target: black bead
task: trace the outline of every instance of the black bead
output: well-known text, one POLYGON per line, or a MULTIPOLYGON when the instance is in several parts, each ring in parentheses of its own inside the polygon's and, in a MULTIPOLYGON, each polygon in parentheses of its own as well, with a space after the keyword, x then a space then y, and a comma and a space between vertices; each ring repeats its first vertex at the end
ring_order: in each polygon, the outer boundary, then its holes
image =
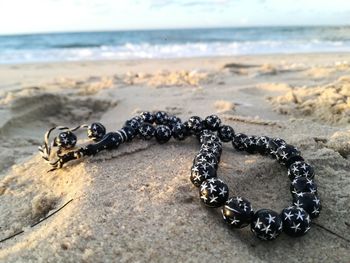
POLYGON ((138 131, 139 130, 136 130, 130 126, 126 126, 124 127, 119 131, 123 134, 125 133, 126 137, 125 135, 125 141, 128 142, 132 141, 133 138, 137 135, 138 131))
POLYGON ((238 151, 243 151, 247 148, 246 147, 245 141, 248 136, 242 133, 237 133, 237 135, 236 133, 232 142, 233 147, 238 151))
POLYGON ((244 141, 246 153, 247 152, 252 154, 257 152, 258 148, 256 142, 257 144, 257 137, 255 136, 248 136, 244 141))
POLYGON ((256 212, 252 219, 251 226, 251 230, 259 239, 266 240, 272 240, 276 238, 281 232, 283 227, 282 221, 279 214, 274 211, 267 209, 262 209, 257 211, 256 212))
POLYGON ((138 120, 134 118, 133 119, 127 120, 124 125, 124 127, 129 126, 133 128, 135 130, 139 130, 137 129, 141 126, 141 122, 138 120))
POLYGON ((320 200, 316 194, 310 193, 298 193, 298 194, 294 196, 294 206, 304 209, 310 216, 312 218, 317 218, 319 215, 322 208, 320 200))
POLYGON ((185 128, 186 137, 192 135, 193 134, 189 126, 189 125, 188 121, 184 121, 186 122, 183 122, 183 124, 185 128))
POLYGON ((168 124, 172 126, 175 126, 179 124, 183 124, 182 123, 181 119, 177 117, 172 115, 173 116, 169 116, 168 119, 168 124))
POLYGON ((221 119, 216 115, 211 115, 207 117, 206 117, 204 121, 204 127, 212 131, 217 131, 219 128, 221 124, 221 119))
POLYGON ((229 190, 227 185, 220 179, 214 178, 210 178, 212 179, 205 180, 201 185, 199 191, 201 201, 207 206, 209 207, 216 208, 224 205, 228 198, 229 194, 229 190))
POLYGON ((152 124, 148 123, 143 123, 139 129, 138 133, 139 133, 140 138, 144 140, 149 140, 153 138, 155 134, 155 129, 152 124))
POLYGON ((218 167, 218 161, 214 154, 210 153, 198 153, 194 159, 193 164, 197 163, 201 163, 206 162, 207 164, 215 169, 219 168, 218 167))
POLYGON ((283 139, 277 138, 271 138, 268 143, 269 155, 275 159, 277 159, 277 156, 276 156, 278 148, 281 146, 286 144, 286 143, 283 139))
POLYGON ((177 140, 184 140, 188 136, 188 132, 184 124, 180 123, 177 123, 179 124, 173 126, 172 129, 172 136, 177 140))
POLYGON ((197 134, 203 130, 203 122, 201 118, 197 116, 193 116, 191 117, 190 117, 187 123, 188 127, 188 128, 192 134, 197 134))
POLYGON ((157 127, 155 133, 156 140, 160 143, 165 143, 169 141, 172 135, 171 131, 169 127, 164 125, 160 125, 158 126, 157 127))
POLYGON ((254 214, 254 212, 251 205, 249 201, 244 198, 237 196, 235 197, 231 197, 225 204, 225 205, 222 210, 222 214, 224 221, 232 227, 235 228, 241 228, 245 227, 250 224, 254 214))
POLYGON ((310 224, 311 222, 309 214, 303 209, 295 207, 296 206, 292 206, 282 210, 281 215, 282 220, 283 224, 283 231, 287 234, 291 236, 296 237, 304 235, 310 230, 310 224))
POLYGON ((314 177, 314 170, 312 166, 304 161, 297 161, 290 165, 288 169, 288 174, 291 181, 298 177, 307 177, 305 178, 313 179, 314 177))
POLYGON ((155 120, 155 118, 154 114, 151 114, 153 113, 147 111, 143 111, 140 115, 140 116, 143 120, 143 122, 151 124, 153 124, 155 120))
POLYGON ((155 113, 155 120, 156 124, 160 125, 161 124, 165 125, 166 124, 168 123, 168 114, 166 112, 162 111, 159 111, 155 113))
POLYGON ((216 171, 213 167, 204 162, 205 163, 197 163, 192 165, 190 179, 193 184, 197 187, 199 187, 202 183, 204 181, 208 179, 213 178, 217 176, 216 171))
POLYGON ((73 132, 69 131, 65 131, 60 133, 59 134, 54 141, 55 145, 56 145, 64 149, 70 149, 74 147, 76 145, 77 141, 77 137, 73 132))
POLYGON ((222 147, 214 143, 212 144, 214 145, 210 144, 205 144, 201 145, 201 147, 199 153, 208 154, 213 154, 216 158, 219 163, 220 161, 221 154, 222 150, 222 147))
POLYGON ((296 195, 299 193, 304 193, 308 192, 312 193, 317 194, 317 186, 312 179, 311 179, 304 177, 296 177, 291 183, 290 190, 292 194, 292 195, 296 195))
POLYGON ((285 144, 286 145, 282 145, 277 149, 276 156, 279 163, 288 167, 293 163, 296 161, 301 161, 304 159, 299 155, 301 154, 299 150, 295 147, 293 145, 285 144))
POLYGON ((106 133, 106 129, 101 123, 97 122, 96 123, 92 123, 87 129, 87 134, 88 138, 94 140, 94 141, 98 141, 102 139, 106 133))
POLYGON ((257 152, 263 155, 265 155, 269 153, 268 143, 269 143, 270 138, 266 136, 259 136, 261 137, 257 137, 256 142, 257 152))
POLYGON ((219 127, 218 132, 218 137, 224 142, 228 142, 233 140, 234 136, 234 131, 232 127, 227 125, 223 125, 219 127))

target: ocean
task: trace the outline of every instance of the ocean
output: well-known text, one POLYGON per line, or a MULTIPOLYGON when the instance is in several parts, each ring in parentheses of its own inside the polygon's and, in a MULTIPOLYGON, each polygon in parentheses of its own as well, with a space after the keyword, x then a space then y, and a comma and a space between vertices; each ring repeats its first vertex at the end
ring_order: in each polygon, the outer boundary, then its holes
POLYGON ((350 26, 338 26, 336 27, 256 27, 234 28, 187 29, 127 31, 90 32, 68 33, 36 34, 0 36, 0 64, 63 61, 94 60, 123 59, 152 58, 167 58, 213 56, 228 56, 257 54, 331 52, 350 52, 350 26))

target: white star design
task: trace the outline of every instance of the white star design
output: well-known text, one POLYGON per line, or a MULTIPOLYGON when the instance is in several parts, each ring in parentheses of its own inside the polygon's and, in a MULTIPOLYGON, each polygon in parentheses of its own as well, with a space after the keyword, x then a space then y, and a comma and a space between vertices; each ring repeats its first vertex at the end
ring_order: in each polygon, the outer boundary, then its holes
POLYGON ((306 177, 310 176, 309 175, 309 171, 304 171, 303 175, 306 177))
POLYGON ((260 229, 260 225, 262 225, 262 222, 260 222, 259 217, 255 223, 254 221, 255 227, 256 228, 260 229))
POLYGON ((269 234, 271 238, 271 239, 275 239, 278 235, 276 231, 274 232, 269 234))
POLYGON ((239 203, 243 201, 243 199, 242 198, 237 196, 236 199, 237 202, 239 203))
POLYGON ((308 232, 311 228, 309 226, 305 229, 304 233, 308 232))
POLYGON ((200 181, 201 177, 197 172, 195 176, 194 177, 195 182, 196 181, 200 181))
POLYGON ((204 170, 203 175, 206 180, 209 176, 209 172, 208 171, 205 171, 204 170))
POLYGON ((317 204, 315 205, 319 205, 320 201, 320 199, 318 199, 315 195, 315 199, 313 199, 313 203, 314 202, 317 204))
POLYGON ((294 165, 292 169, 293 173, 299 172, 299 169, 295 166, 294 165))
POLYGON ((205 170, 207 169, 207 163, 203 162, 205 163, 201 163, 202 168, 205 170))
POLYGON ((292 227, 290 228, 295 230, 295 234, 298 230, 301 230, 300 226, 299 228, 300 224, 299 222, 296 226, 295 222, 293 222, 293 226, 290 226, 292 227))
POLYGON ((202 196, 201 194, 201 199, 204 199, 202 200, 207 201, 207 197, 203 194, 202 196))
POLYGON ((265 225, 264 223, 264 228, 260 231, 265 231, 266 234, 269 234, 267 233, 271 231, 270 226, 272 225, 265 225))
POLYGON ((241 221, 235 218, 237 217, 233 217, 233 219, 231 219, 231 224, 234 225, 235 225, 241 221))
POLYGON ((283 159, 287 159, 288 154, 287 153, 283 151, 281 155, 282 160, 283 159))
POLYGON ((219 195, 222 195, 224 197, 227 192, 225 189, 225 187, 221 187, 223 188, 219 188, 220 192, 219 195))
POLYGON ((277 217, 275 216, 273 217, 270 213, 267 218, 266 216, 266 218, 269 222, 270 225, 272 223, 270 222, 275 222, 275 220, 273 220, 277 217))
POLYGON ((314 207, 314 209, 311 213, 316 215, 320 213, 317 207, 314 207))
POLYGON ((296 203, 293 204, 298 208, 301 208, 303 204, 304 203, 301 203, 298 199, 296 203))
POLYGON ((308 169, 307 168, 305 163, 300 167, 304 170, 308 169))
POLYGON ((206 190, 207 186, 207 185, 206 181, 205 183, 202 183, 201 186, 201 191, 202 191, 206 190))
POLYGON ((212 168, 215 168, 215 163, 212 159, 212 161, 208 163, 212 168))
POLYGON ((285 217, 285 221, 288 217, 288 220, 292 220, 290 219, 294 216, 293 215, 290 210, 288 213, 284 212, 285 217))
POLYGON ((308 178, 307 179, 307 183, 306 184, 314 185, 313 184, 313 180, 308 178))
POLYGON ((300 218, 303 222, 304 219, 302 214, 301 211, 298 211, 297 218, 295 219, 299 219, 300 218))
POLYGON ((210 199, 210 203, 217 202, 217 200, 215 200, 219 198, 218 197, 213 195, 212 195, 208 198, 210 199))
POLYGON ((216 190, 216 186, 212 184, 210 184, 209 189, 211 193, 218 191, 216 190))
POLYGON ((215 183, 216 179, 214 178, 212 178, 207 181, 210 183, 215 183))

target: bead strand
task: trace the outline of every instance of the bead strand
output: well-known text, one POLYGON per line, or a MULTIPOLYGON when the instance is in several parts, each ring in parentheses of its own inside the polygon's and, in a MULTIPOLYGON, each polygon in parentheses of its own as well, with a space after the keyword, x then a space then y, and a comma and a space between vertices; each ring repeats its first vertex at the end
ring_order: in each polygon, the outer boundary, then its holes
MULTIPOLYGON (((221 208, 223 220, 232 228, 242 228, 250 225, 251 231, 261 240, 274 240, 282 231, 291 236, 301 236, 307 233, 310 228, 311 219, 318 217, 322 208, 317 193, 317 187, 314 181, 314 170, 311 165, 305 162, 298 149, 279 138, 270 138, 266 136, 249 136, 242 133, 235 133, 231 126, 223 124, 218 116, 214 115, 208 116, 203 120, 197 116, 190 117, 188 121, 182 122, 180 118, 170 115, 162 111, 153 113, 146 111, 125 122, 124 127, 115 132, 106 133, 105 127, 100 123, 94 123, 89 126, 80 126, 87 128, 87 137, 96 143, 86 145, 75 151, 70 151, 76 145, 77 139, 76 135, 68 128, 55 137, 53 145, 58 147, 57 154, 57 160, 51 163, 53 170, 60 168, 66 163, 72 160, 94 155, 103 150, 109 150, 118 148, 120 144, 131 141, 136 137, 143 140, 150 140, 154 138, 161 144, 168 142, 172 137, 176 140, 183 140, 190 136, 196 136, 200 143, 200 148, 193 161, 190 174, 190 180, 194 186, 199 188, 199 196, 202 203, 206 206, 212 208, 221 208), (291 181, 290 189, 293 201, 291 206, 283 209, 281 213, 268 209, 253 210, 251 203, 242 196, 229 196, 229 188, 223 181, 217 177, 217 171, 220 161, 223 148, 222 142, 226 143, 231 142, 234 149, 252 154, 258 153, 275 159, 283 166, 287 168, 288 176, 291 181), (62 150, 70 152, 62 154, 62 150)), ((41 152, 48 147, 48 138, 52 129, 47 133, 44 146, 40 147, 41 152)), ((45 160, 50 161, 49 156, 42 154, 45 160)))

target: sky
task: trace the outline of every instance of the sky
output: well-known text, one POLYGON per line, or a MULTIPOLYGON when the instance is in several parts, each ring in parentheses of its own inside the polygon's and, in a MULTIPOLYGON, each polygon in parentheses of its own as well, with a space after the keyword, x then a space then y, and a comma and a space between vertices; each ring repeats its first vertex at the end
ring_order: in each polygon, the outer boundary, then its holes
POLYGON ((151 29, 174 28, 228 27, 251 26, 311 25, 343 25, 350 24, 350 0, 0 0, 0 34, 36 33, 43 32, 95 31, 108 30, 151 29))

